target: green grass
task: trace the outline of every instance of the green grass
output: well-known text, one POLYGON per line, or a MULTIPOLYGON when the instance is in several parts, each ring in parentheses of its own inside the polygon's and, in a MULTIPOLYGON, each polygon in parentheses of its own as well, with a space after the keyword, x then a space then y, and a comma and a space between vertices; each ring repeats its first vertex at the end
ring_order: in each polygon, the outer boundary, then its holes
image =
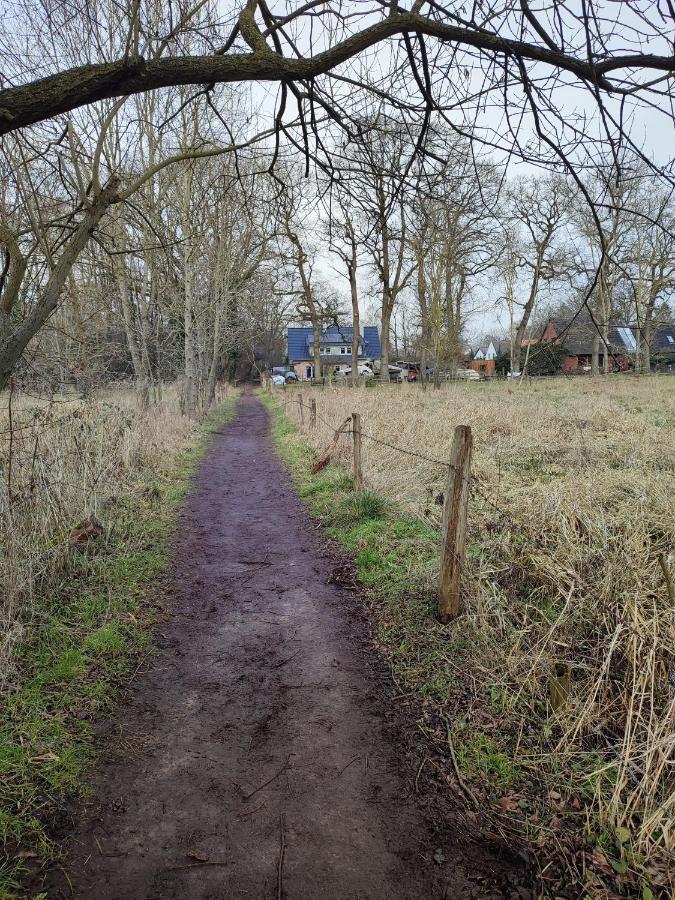
POLYGON ((365 490, 361 492, 350 494, 344 501, 344 508, 348 518, 357 521, 378 519, 383 517, 387 508, 387 503, 386 499, 376 492, 369 490, 365 490))
POLYGON ((27 863, 58 857, 58 846, 51 840, 65 803, 86 793, 88 772, 93 760, 93 725, 113 709, 120 689, 152 648, 151 626, 164 615, 160 586, 170 560, 169 540, 177 514, 189 489, 199 463, 209 445, 211 433, 235 415, 236 395, 232 397, 195 430, 193 443, 175 458, 165 474, 142 472, 143 484, 131 495, 118 498, 109 514, 116 524, 110 541, 85 552, 75 550, 59 590, 48 598, 40 598, 39 613, 26 628, 26 636, 18 649, 19 685, 0 700, 0 839, 5 857, 0 866, 0 900, 18 896, 27 863))

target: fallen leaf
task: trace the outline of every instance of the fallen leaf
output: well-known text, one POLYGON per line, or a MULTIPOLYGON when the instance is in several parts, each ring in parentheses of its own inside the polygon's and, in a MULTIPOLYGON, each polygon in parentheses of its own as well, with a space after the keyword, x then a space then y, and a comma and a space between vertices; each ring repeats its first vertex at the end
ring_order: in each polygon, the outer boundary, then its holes
POLYGON ((36 764, 41 764, 41 763, 58 761, 59 757, 52 753, 46 753, 48 754, 39 755, 31 758, 31 763, 36 764))
POLYGON ((189 858, 199 861, 204 862, 209 861, 209 855, 201 851, 195 850, 188 850, 186 854, 189 858))
POLYGON ((613 875, 613 870, 609 863, 605 854, 600 848, 597 847, 593 850, 592 857, 593 864, 604 873, 609 875, 613 875))
POLYGON ((499 797, 498 802, 499 806, 504 810, 509 812, 516 811, 519 807, 518 802, 511 796, 504 796, 500 798, 499 797))
POLYGON ((434 862, 440 866, 445 860, 445 856, 441 848, 438 848, 434 851, 433 856, 434 862))

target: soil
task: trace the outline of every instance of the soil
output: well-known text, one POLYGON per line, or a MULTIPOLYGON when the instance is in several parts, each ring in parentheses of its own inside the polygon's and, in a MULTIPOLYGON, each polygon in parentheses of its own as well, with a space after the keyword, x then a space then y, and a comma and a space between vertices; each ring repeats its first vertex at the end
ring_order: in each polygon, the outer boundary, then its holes
POLYGON ((267 898, 345 900, 529 897, 528 874, 521 860, 470 825, 455 794, 417 776, 424 752, 392 698, 396 689, 369 635, 363 598, 340 582, 340 563, 295 493, 289 476, 271 448, 267 413, 251 393, 243 393, 236 419, 215 437, 181 517, 172 578, 172 613, 156 633, 157 654, 136 680, 108 735, 100 738, 101 755, 94 780, 94 799, 79 813, 62 868, 51 871, 44 887, 48 896, 127 900, 134 898, 267 898))

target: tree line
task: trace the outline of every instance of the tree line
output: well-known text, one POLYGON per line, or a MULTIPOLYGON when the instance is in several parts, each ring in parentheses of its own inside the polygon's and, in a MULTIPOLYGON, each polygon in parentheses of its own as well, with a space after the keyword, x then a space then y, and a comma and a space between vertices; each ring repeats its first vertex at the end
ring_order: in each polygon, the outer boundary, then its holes
MULTIPOLYGON (((520 345, 539 307, 557 294, 592 316, 601 346, 614 315, 639 325, 641 367, 648 369, 650 335, 669 309, 674 280, 672 184, 667 166, 656 166, 615 115, 614 99, 654 107, 672 83, 656 72, 672 69, 672 55, 617 52, 600 19, 578 17, 572 6, 547 23, 524 2, 518 12, 483 3, 468 19, 437 4, 375 4, 367 11, 312 2, 284 14, 256 1, 226 9, 214 3, 131 4, 125 16, 107 0, 76 15, 59 4, 24 1, 16 6, 26 17, 1 38, 6 61, 0 112, 0 389, 14 378, 91 382, 122 374, 133 374, 141 403, 148 403, 166 378, 181 377, 184 410, 190 415, 211 405, 219 376, 279 359, 288 321, 307 321, 317 334, 326 323, 351 318, 357 326, 366 306, 381 326, 383 371, 390 360, 392 322, 402 309, 423 367, 453 370, 461 357, 468 322, 475 309, 501 305, 508 312, 512 370, 520 370, 520 345), (566 73, 584 90, 593 78, 594 124, 568 123, 553 102, 566 73), (525 132, 509 124, 502 137, 478 122, 478 113, 495 93, 500 94, 500 114, 528 121, 525 132), (513 176, 513 157, 529 163, 528 174, 513 176), (44 77, 26 82, 31 66, 44 77)), ((642 18, 643 38, 662 44, 663 21, 642 18)), ((315 372, 321 372, 319 341, 315 340, 315 372)))

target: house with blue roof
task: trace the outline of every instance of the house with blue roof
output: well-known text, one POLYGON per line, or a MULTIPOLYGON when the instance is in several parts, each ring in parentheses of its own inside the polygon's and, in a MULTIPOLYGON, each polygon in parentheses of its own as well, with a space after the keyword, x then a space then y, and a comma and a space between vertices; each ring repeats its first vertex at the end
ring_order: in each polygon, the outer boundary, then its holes
MULTIPOLYGON (((331 375, 350 368, 351 361, 353 326, 331 325, 320 332, 320 351, 323 373, 331 375)), ((314 335, 312 327, 288 327, 287 335, 288 363, 300 380, 308 380, 314 377, 313 369, 314 359, 314 335)), ((359 341, 359 364, 364 363, 379 364, 381 349, 379 331, 376 326, 367 326, 362 329, 359 341)))

